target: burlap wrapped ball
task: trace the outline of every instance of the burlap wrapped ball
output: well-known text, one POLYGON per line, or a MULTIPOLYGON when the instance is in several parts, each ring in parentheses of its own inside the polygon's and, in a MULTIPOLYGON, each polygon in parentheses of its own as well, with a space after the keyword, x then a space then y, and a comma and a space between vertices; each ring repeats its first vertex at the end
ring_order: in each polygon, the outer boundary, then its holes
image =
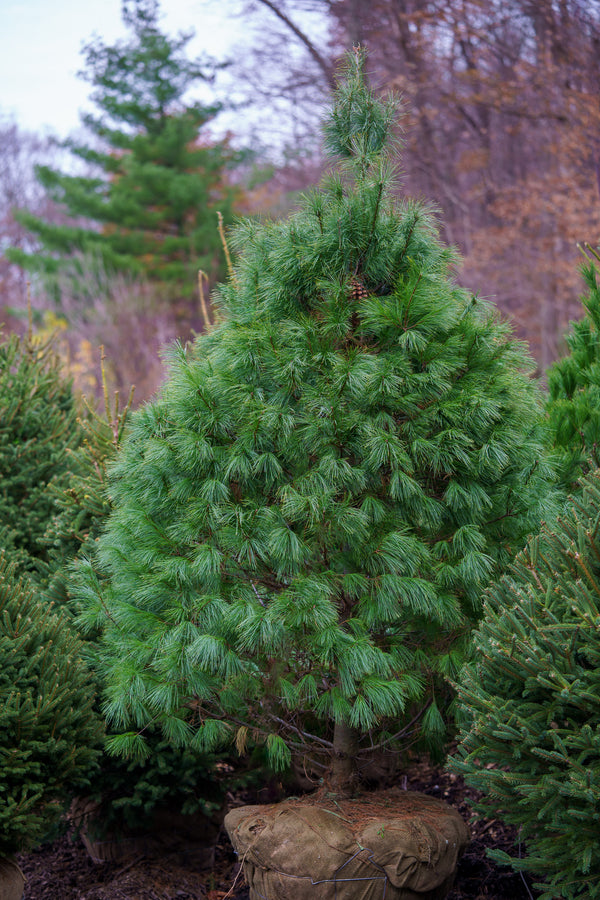
POLYGON ((230 811, 225 818, 225 826, 243 865, 252 900, 326 900, 335 896, 336 900, 412 900, 443 900, 452 886, 458 861, 469 841, 469 832, 461 816, 444 802, 420 793, 389 791, 352 800, 314 802, 292 799, 270 806, 247 806, 230 811))
POLYGON ((24 891, 25 879, 18 865, 13 861, 7 858, 0 858, 0 900, 21 900, 24 891))

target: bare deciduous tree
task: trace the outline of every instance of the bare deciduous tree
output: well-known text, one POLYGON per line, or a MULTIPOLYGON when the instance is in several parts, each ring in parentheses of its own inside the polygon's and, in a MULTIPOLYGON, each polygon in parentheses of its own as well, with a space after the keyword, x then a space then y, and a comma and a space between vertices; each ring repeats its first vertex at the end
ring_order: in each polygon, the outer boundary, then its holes
POLYGON ((10 263, 4 254, 8 246, 31 249, 32 235, 16 219, 13 214, 16 209, 26 207, 51 221, 60 214, 35 177, 35 165, 47 162, 56 153, 51 140, 23 130, 11 119, 0 120, 0 310, 4 310, 3 319, 8 310, 26 306, 28 276, 18 267, 10 263))

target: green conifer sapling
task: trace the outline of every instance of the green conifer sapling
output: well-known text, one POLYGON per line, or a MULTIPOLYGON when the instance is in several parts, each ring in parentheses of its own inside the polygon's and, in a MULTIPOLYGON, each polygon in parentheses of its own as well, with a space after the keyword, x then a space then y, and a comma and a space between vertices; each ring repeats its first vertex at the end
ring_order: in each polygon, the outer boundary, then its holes
POLYGON ((600 286, 598 282, 597 262, 600 258, 599 253, 588 246, 586 255, 587 261, 582 271, 588 290, 582 298, 584 316, 572 325, 571 331, 566 338, 569 353, 553 365, 548 372, 549 399, 547 406, 550 428, 550 437, 558 458, 558 471, 560 482, 566 491, 574 492, 579 477, 600 464, 600 286))
POLYGON ((62 363, 55 352, 52 341, 41 341, 33 336, 30 332, 23 337, 9 335, 0 339, 0 545, 22 572, 34 572, 39 564, 48 560, 45 532, 49 521, 58 511, 58 493, 67 486, 71 461, 70 454, 82 441, 82 433, 77 421, 77 406, 70 380, 64 376, 62 363))
MULTIPOLYGON (((116 453, 123 435, 133 399, 133 388, 126 406, 120 408, 118 391, 111 405, 104 366, 101 362, 104 408, 103 414, 83 402, 85 415, 79 420, 83 438, 80 446, 70 454, 70 474, 62 492, 56 491, 56 509, 48 523, 44 538, 48 549, 48 560, 40 564, 43 600, 61 609, 71 621, 78 610, 77 589, 79 558, 91 553, 111 507, 106 492, 106 470, 116 453)), ((158 808, 176 808, 185 815, 201 810, 210 815, 219 807, 223 790, 215 781, 212 760, 205 754, 175 747, 165 741, 157 727, 144 731, 152 752, 146 760, 122 759, 104 753, 100 755, 92 784, 86 792, 86 800, 93 799, 94 813, 86 819, 86 831, 91 835, 111 833, 146 833, 153 828, 153 817, 158 808)), ((96 634, 87 632, 82 651, 94 677, 98 683, 96 634)), ((99 704, 94 703, 94 713, 102 720, 99 704)), ((95 690, 99 695, 101 688, 96 683, 95 690)))
POLYGON ((563 516, 537 534, 486 598, 485 615, 474 637, 474 650, 469 664, 462 672, 458 687, 463 726, 458 756, 452 763, 483 796, 475 805, 478 811, 516 826, 522 846, 511 856, 501 851, 493 851, 494 858, 519 870, 527 870, 547 879, 540 898, 600 898, 600 474, 597 470, 582 479, 578 495, 569 501, 563 516))
POLYGON ((88 671, 82 661, 82 646, 68 618, 37 599, 27 578, 19 579, 0 551, 0 797, 0 857, 26 849, 40 841, 60 817, 65 804, 77 789, 87 786, 95 773, 103 731, 101 720, 93 711, 93 691, 88 671))

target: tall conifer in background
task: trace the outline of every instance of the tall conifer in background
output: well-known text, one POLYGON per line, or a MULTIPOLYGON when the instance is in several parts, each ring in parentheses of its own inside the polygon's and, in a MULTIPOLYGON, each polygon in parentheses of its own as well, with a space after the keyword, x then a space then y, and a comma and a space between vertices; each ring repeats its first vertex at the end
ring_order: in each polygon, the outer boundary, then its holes
POLYGON ((88 565, 84 598, 88 626, 104 628, 103 663, 107 686, 106 707, 114 727, 132 730, 112 743, 116 750, 144 752, 143 737, 135 733, 150 721, 160 722, 170 740, 202 748, 233 739, 241 750, 249 736, 265 741, 273 766, 286 766, 294 752, 305 756, 343 792, 355 782, 360 759, 378 746, 403 747, 420 739, 429 750, 443 743, 446 733, 444 677, 458 672, 471 626, 480 617, 482 589, 536 525, 547 490, 538 389, 525 373, 531 363, 487 304, 458 289, 452 278, 453 254, 439 242, 432 216, 418 203, 392 200, 390 154, 395 105, 378 101, 363 83, 361 54, 352 60, 325 128, 329 150, 344 162, 287 222, 241 224, 234 236, 240 259, 219 297, 226 320, 188 352, 173 350, 170 377, 160 398, 136 413, 108 484, 114 507, 96 562, 109 583, 88 565))
POLYGON ((129 36, 110 47, 97 38, 86 44, 84 78, 91 83, 98 113, 85 115, 82 122, 97 140, 86 144, 66 142, 72 153, 98 175, 74 175, 39 166, 37 175, 53 199, 64 206, 70 218, 70 224, 48 223, 22 210, 18 219, 34 233, 44 249, 35 255, 13 248, 9 258, 31 270, 55 276, 67 260, 82 260, 84 266, 100 262, 108 270, 146 276, 176 297, 193 295, 199 268, 216 275, 220 248, 216 211, 230 219, 233 194, 225 176, 232 157, 225 144, 211 141, 209 125, 220 107, 190 100, 188 94, 198 83, 209 80, 214 67, 210 61, 188 59, 185 50, 192 34, 169 37, 159 29, 159 0, 124 0, 122 15, 129 36))

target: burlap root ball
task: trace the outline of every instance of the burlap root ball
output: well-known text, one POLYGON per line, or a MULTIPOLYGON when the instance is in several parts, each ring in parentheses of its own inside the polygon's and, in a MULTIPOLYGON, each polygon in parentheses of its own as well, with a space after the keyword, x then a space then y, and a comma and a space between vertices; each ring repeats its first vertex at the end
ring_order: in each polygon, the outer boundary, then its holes
POLYGON ((7 858, 0 858, 0 900, 21 900, 24 891, 25 879, 19 867, 14 861, 7 858))
POLYGON ((443 802, 420 793, 390 791, 345 801, 292 799, 270 806, 247 806, 231 810, 225 818, 225 826, 242 863, 252 900, 380 900, 384 895, 387 900, 442 900, 451 889, 458 862, 469 841, 469 830, 459 813, 443 802))

